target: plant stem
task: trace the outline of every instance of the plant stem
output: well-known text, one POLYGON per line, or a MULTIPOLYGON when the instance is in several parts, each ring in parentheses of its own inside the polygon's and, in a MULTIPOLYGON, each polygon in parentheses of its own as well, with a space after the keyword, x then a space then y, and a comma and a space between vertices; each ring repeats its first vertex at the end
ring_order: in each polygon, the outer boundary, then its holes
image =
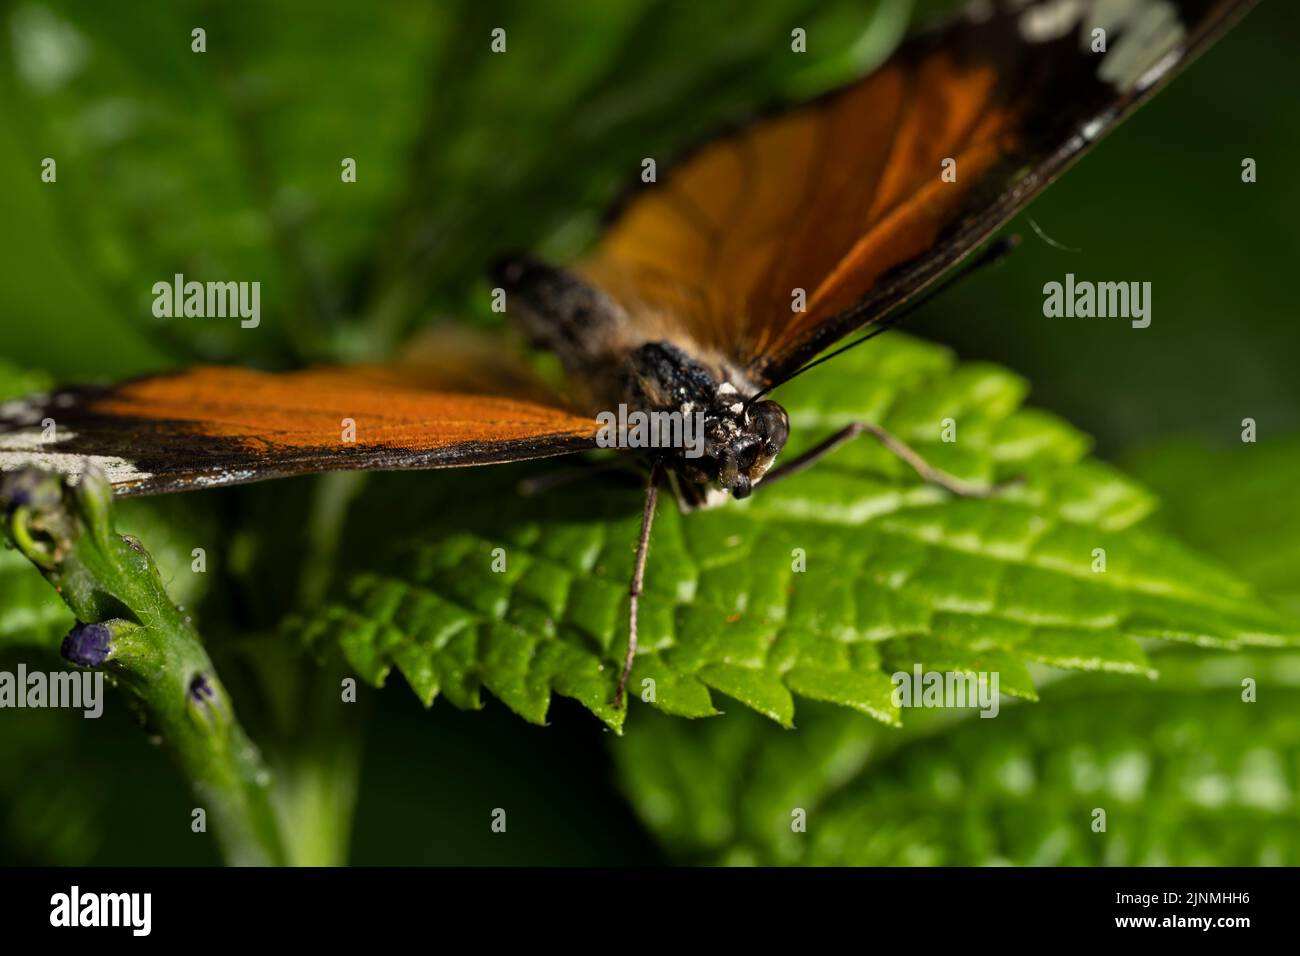
POLYGON ((105 669, 143 710, 147 725, 172 750, 212 826, 225 862, 234 865, 282 865, 286 858, 270 799, 270 775, 259 752, 237 721, 231 701, 191 622, 168 598, 155 563, 137 539, 113 531, 111 486, 93 467, 74 485, 65 477, 30 469, 6 475, 0 486, 0 507, 6 536, 20 552, 35 564, 72 610, 78 622, 62 643, 63 656, 77 666, 105 669))
POLYGON ((254 658, 250 655, 249 666, 263 692, 257 697, 265 703, 267 712, 248 717, 259 729, 266 756, 276 778, 272 798, 280 824, 280 832, 289 866, 339 866, 347 864, 353 813, 357 797, 364 704, 340 705, 341 681, 347 672, 336 662, 308 662, 288 641, 262 640, 254 658))

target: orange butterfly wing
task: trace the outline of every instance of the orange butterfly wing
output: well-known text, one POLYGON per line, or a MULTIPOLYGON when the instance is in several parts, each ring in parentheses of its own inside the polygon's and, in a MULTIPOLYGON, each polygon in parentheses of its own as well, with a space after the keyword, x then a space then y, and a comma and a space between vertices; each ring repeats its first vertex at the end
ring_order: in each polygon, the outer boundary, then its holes
POLYGON ((636 323, 724 356, 766 384, 781 378, 852 329, 878 319, 967 254, 1095 140, 1219 33, 1250 2, 1134 0, 1128 22, 1111 11, 1112 53, 1089 56, 1086 47, 1098 5, 1080 0, 1079 4, 1018 3, 975 22, 959 21, 909 40, 885 64, 861 81, 710 142, 667 172, 662 181, 634 191, 581 273, 621 302, 636 323))
POLYGON ((104 388, 73 389, 0 405, 0 465, 5 471, 31 464, 73 473, 93 459, 120 494, 147 494, 226 485, 311 472, 360 469, 424 469, 507 462, 570 453, 594 447, 598 422, 572 413, 527 376, 492 378, 488 362, 456 362, 444 350, 443 361, 271 373, 231 367, 202 366, 104 388), (54 420, 53 441, 43 441, 43 420, 54 420), (490 387, 496 394, 476 394, 490 387))

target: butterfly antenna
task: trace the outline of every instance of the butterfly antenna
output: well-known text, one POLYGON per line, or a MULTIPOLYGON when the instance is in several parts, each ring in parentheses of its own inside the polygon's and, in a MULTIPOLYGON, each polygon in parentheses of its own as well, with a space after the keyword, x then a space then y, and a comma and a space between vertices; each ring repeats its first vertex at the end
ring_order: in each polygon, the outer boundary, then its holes
POLYGON ((767 386, 749 398, 745 404, 745 411, 755 402, 794 378, 893 328, 966 277, 983 268, 1000 262, 1021 243, 1021 237, 1017 234, 1008 234, 990 243, 982 252, 956 272, 921 296, 909 302, 882 320, 869 332, 856 340, 806 364, 779 381, 767 386))

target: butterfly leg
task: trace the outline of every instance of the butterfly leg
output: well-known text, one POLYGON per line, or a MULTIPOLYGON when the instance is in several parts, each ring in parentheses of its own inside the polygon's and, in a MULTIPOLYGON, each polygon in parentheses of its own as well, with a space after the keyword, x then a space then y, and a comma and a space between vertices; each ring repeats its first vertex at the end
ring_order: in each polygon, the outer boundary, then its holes
POLYGON ((656 460, 651 469, 647 490, 633 573, 629 588, 629 636, 627 649, 614 700, 614 707, 621 710, 627 682, 637 650, 638 634, 638 605, 642 587, 651 531, 657 503, 658 487, 664 470, 661 460, 656 460))
POLYGON ((863 422, 854 422, 808 451, 791 461, 774 469, 763 478, 760 487, 766 487, 777 481, 808 468, 841 446, 865 433, 877 439, 880 443, 914 470, 924 481, 935 484, 958 496, 980 498, 992 496, 1022 481, 1018 478, 992 485, 979 485, 968 482, 933 466, 909 446, 880 426, 863 422))

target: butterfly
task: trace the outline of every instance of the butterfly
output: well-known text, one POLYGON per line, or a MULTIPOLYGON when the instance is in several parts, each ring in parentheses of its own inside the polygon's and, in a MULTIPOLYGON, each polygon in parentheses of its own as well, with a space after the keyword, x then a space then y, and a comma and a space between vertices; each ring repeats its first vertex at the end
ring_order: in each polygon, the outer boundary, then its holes
MULTIPOLYGON (((921 291, 981 246, 1020 208, 1211 43, 1253 4, 1245 0, 977 0, 951 21, 911 36, 871 74, 810 101, 789 106, 706 142, 619 201, 595 250, 568 268, 524 254, 501 259, 491 271, 510 316, 533 344, 556 355, 573 388, 563 400, 497 344, 436 334, 390 364, 271 373, 207 365, 103 387, 69 388, 0 406, 0 467, 35 466, 74 474, 93 463, 122 495, 175 492, 341 469, 429 469, 493 464, 577 453, 598 447, 613 409, 670 418, 697 425, 695 442, 669 442, 634 453, 650 474, 629 597, 629 638, 614 701, 620 707, 638 644, 637 613, 658 489, 666 481, 684 509, 712 506, 793 474, 861 433, 875 436, 922 475, 958 494, 988 494, 938 470, 874 423, 853 424, 793 461, 773 467, 789 436, 789 417, 770 394, 855 330, 871 328, 849 348, 896 324, 921 291)), ((996 242, 969 262, 996 260, 1008 244, 996 242)))

